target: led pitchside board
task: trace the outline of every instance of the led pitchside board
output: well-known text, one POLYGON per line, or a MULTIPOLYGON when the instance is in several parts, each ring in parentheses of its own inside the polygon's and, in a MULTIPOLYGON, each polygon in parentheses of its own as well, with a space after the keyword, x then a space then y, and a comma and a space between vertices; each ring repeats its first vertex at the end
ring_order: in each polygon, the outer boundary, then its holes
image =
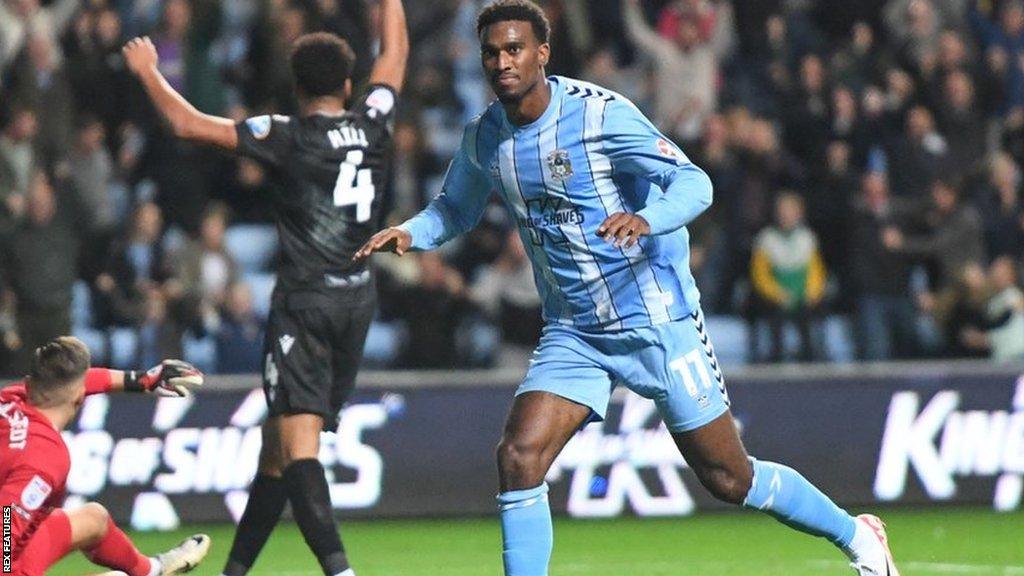
MULTIPOLYGON (((857 374, 831 378, 734 378, 728 381, 734 412, 751 455, 792 465, 841 503, 856 509, 883 504, 926 506, 947 503, 986 505, 1002 511, 1021 508, 1024 491, 1024 378, 1015 373, 947 374, 933 372, 916 375, 857 374)), ((90 397, 72 428, 64 434, 72 454, 68 506, 94 499, 108 506, 117 520, 139 529, 170 529, 184 522, 237 520, 245 506, 247 486, 255 472, 260 443, 259 426, 267 409, 260 390, 219 390, 216 377, 196 399, 155 399, 128 395, 90 397)), ((338 434, 324 434, 320 457, 328 472, 334 506, 343 517, 379 517, 493 514, 496 477, 493 452, 517 382, 494 385, 363 389, 344 410, 338 434)), ((625 391, 616 393, 607 421, 588 425, 570 443, 547 475, 555 512, 581 517, 684 515, 722 507, 701 488, 676 450, 650 402, 625 391)))

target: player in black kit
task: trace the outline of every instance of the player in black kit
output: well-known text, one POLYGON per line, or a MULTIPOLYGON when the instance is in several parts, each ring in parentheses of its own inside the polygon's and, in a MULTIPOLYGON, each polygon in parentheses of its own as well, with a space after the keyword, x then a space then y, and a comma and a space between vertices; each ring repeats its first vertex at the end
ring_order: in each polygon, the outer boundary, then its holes
POLYGON ((299 37, 292 48, 291 65, 302 116, 260 116, 238 123, 199 112, 169 85, 159 71, 157 53, 149 38, 134 38, 123 50, 128 66, 177 137, 229 150, 259 160, 284 186, 274 208, 284 257, 274 292, 265 344, 264 387, 269 408, 257 474, 224 571, 225 576, 243 576, 251 567, 289 500, 305 540, 328 576, 354 576, 338 534, 323 468, 318 459, 320 430, 335 431, 339 412, 351 392, 375 304, 375 293, 366 261, 352 261, 353 254, 383 224, 383 191, 397 95, 402 86, 408 53, 408 38, 401 0, 381 0, 381 47, 366 90, 349 111, 344 106, 351 93, 354 52, 343 39, 322 32, 299 37))

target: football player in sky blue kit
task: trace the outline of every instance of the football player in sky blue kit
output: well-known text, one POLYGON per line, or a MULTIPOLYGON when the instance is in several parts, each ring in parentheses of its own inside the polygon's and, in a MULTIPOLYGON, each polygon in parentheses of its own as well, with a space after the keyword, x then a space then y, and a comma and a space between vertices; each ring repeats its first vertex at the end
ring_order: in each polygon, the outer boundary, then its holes
POLYGON ((694 279, 690 273, 687 225, 712 203, 712 186, 709 177, 658 131, 633 104, 620 95, 594 85, 562 77, 546 77, 549 26, 541 9, 527 0, 498 0, 482 10, 478 22, 483 67, 499 100, 466 127, 461 149, 452 161, 442 191, 422 212, 399 226, 378 232, 355 256, 362 259, 375 251, 431 250, 476 225, 492 193, 500 195, 512 213, 529 254, 547 322, 527 374, 515 397, 498 451, 505 573, 509 576, 546 576, 553 542, 545 473, 568 440, 588 421, 603 418, 613 386, 618 382, 654 401, 677 446, 702 483, 716 498, 768 513, 792 528, 829 540, 847 554, 859 575, 897 576, 881 522, 874 516, 851 517, 792 468, 748 457, 733 420, 719 365, 706 333, 694 279))

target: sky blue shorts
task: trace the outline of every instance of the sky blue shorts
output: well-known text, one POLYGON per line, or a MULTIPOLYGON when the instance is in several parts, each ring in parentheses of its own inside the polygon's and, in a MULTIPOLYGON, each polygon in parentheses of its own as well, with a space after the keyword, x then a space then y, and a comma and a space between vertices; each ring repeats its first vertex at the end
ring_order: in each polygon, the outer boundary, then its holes
POLYGON ((550 324, 545 327, 526 376, 515 395, 533 391, 549 392, 591 408, 593 421, 604 419, 613 388, 620 382, 639 395, 654 401, 668 429, 672 432, 683 432, 699 428, 723 414, 729 408, 729 401, 720 367, 705 329, 703 314, 699 310, 690 317, 654 326, 603 333, 585 332, 569 326, 550 324))

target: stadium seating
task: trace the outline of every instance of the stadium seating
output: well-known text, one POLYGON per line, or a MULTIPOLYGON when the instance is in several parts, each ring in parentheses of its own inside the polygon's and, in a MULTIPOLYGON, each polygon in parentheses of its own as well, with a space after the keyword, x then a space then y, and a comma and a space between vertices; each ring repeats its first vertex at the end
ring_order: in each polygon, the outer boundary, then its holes
POLYGON ((268 271, 277 251, 278 241, 276 229, 272 225, 260 224, 239 224, 230 227, 226 233, 225 240, 228 251, 245 273, 254 273, 268 271))
POLYGON ((250 272, 244 274, 243 280, 251 289, 253 306, 256 313, 260 318, 266 319, 269 314, 271 294, 272 294, 276 280, 275 274, 263 272, 250 272))
POLYGON ((216 340, 211 336, 197 337, 190 332, 186 332, 182 339, 182 344, 183 356, 203 372, 212 373, 216 371, 217 363, 216 340))

